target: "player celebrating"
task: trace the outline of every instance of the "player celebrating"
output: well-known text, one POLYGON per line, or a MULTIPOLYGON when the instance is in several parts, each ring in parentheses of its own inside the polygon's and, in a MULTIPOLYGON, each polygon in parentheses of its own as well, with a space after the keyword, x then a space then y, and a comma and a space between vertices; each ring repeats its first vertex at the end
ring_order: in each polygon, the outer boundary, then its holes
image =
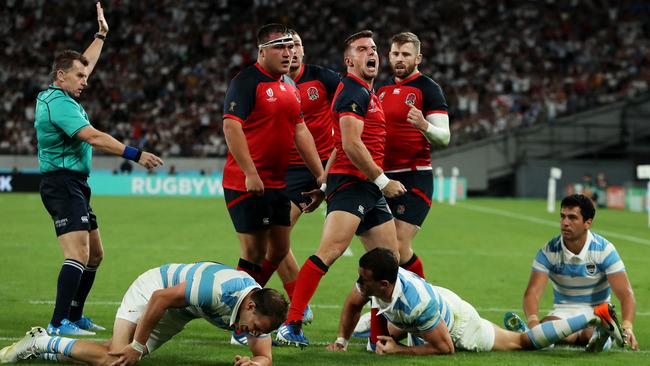
MULTIPOLYGON (((279 24, 269 24, 260 28, 257 35, 259 51, 258 62, 240 73, 233 79, 226 94, 224 110, 224 132, 229 150, 227 161, 224 170, 223 187, 228 210, 238 235, 241 251, 238 269, 246 271, 263 287, 289 250, 290 215, 290 202, 285 192, 285 176, 289 161, 289 154, 294 144, 313 176, 323 179, 324 172, 313 139, 302 118, 299 92, 291 79, 287 77, 294 52, 294 42, 286 27, 279 24)), ((316 207, 320 202, 313 202, 316 207)))
POLYGON ((133 365, 144 356, 154 351, 184 329, 185 325, 193 319, 202 318, 222 329, 236 329, 248 333, 248 345, 253 357, 235 356, 234 366, 270 366, 272 362, 271 337, 267 334, 278 327, 286 316, 288 304, 281 294, 272 289, 263 289, 247 274, 222 264, 213 262, 199 262, 192 264, 168 264, 149 270, 138 277, 128 289, 116 314, 113 336, 106 344, 57 336, 48 336, 43 328, 34 327, 19 341, 0 350, 0 363, 10 363, 37 357, 54 361, 87 363, 93 365, 133 365))
POLYGON ((395 226, 383 195, 393 197, 404 193, 405 189, 402 184, 387 177, 381 168, 384 155, 385 131, 385 121, 382 108, 372 89, 372 84, 377 74, 379 63, 372 31, 363 31, 346 38, 344 58, 348 73, 338 86, 331 109, 334 126, 335 147, 338 152, 327 179, 327 215, 319 248, 316 253, 307 260, 300 270, 287 320, 278 333, 278 340, 284 343, 305 346, 309 344, 302 330, 303 313, 320 280, 334 262, 347 248, 356 232, 368 250, 381 245, 397 252, 395 226))
MULTIPOLYGON (((568 335, 594 324, 601 324, 610 328, 609 334, 613 335, 620 346, 624 345, 623 336, 614 311, 610 304, 604 303, 594 308, 590 313, 578 314, 568 318, 537 326, 524 333, 519 333, 503 329, 480 317, 475 308, 450 290, 429 284, 424 279, 398 266, 398 261, 392 252, 383 248, 376 248, 359 258, 359 275, 355 301, 346 302, 344 314, 358 313, 366 302, 371 298, 379 305, 380 311, 390 322, 390 336, 379 336, 376 352, 380 354, 407 354, 416 355, 449 354, 459 350, 479 352, 492 351, 527 350, 541 349, 559 341, 568 335), (406 332, 416 335, 410 345, 405 346, 396 342, 406 336, 406 332)), ((342 319, 340 326, 342 333, 348 336, 352 333, 353 322, 348 321, 354 317, 349 315, 342 319)), ((345 338, 339 338, 335 343, 328 346, 329 350, 345 351, 347 344, 345 338)))
MULTIPOLYGON (((505 326, 511 330, 524 331, 539 324, 538 311, 539 304, 548 280, 552 280, 554 296, 554 310, 540 321, 544 323, 559 319, 566 319, 579 314, 591 313, 595 306, 609 303, 612 289, 621 302, 623 320, 622 325, 632 350, 638 349, 638 344, 632 330, 636 309, 635 297, 623 263, 614 246, 604 238, 590 230, 595 216, 594 202, 588 196, 575 194, 565 197, 561 203, 561 235, 550 240, 546 246, 539 250, 534 260, 529 283, 524 296, 524 312, 528 320, 527 326, 515 313, 506 313, 504 320, 505 326)), ((599 328, 588 327, 566 338, 563 342, 583 346, 587 345, 587 350, 597 352, 609 348, 609 332, 599 328)))

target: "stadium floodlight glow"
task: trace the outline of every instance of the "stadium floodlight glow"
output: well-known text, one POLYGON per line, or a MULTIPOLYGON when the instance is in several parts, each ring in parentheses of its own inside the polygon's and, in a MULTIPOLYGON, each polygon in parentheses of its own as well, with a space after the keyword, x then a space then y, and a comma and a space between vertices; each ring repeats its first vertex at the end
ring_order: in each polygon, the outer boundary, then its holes
POLYGON ((437 180, 436 195, 437 193, 437 202, 442 203, 444 199, 444 180, 443 171, 442 167, 436 167, 435 169, 435 173, 437 180))
POLYGON ((450 182, 450 193, 449 202, 451 205, 455 205, 457 196, 457 179, 459 175, 459 169, 456 167, 452 167, 452 170, 450 182))
POLYGON ((648 227, 650 227, 650 165, 637 165, 637 179, 648 179, 646 191, 646 197, 645 202, 646 210, 648 214, 648 227))
POLYGON ((557 180, 561 179, 562 173, 562 169, 555 167, 551 167, 550 174, 548 182, 547 195, 547 212, 551 213, 555 212, 556 201, 557 187, 557 180))

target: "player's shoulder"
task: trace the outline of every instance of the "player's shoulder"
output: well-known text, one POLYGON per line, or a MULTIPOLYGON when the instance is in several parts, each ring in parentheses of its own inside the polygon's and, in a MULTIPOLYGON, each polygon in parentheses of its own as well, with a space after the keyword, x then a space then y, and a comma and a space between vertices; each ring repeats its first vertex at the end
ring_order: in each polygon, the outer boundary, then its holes
POLYGON ((352 94, 350 95, 359 94, 369 97, 370 96, 370 92, 366 85, 364 85, 357 79, 350 76, 345 76, 347 77, 342 78, 341 83, 343 84, 343 88, 341 93, 352 94))
POLYGON ((238 87, 242 87, 255 85, 260 82, 261 82, 271 78, 266 75, 254 64, 245 68, 235 75, 235 76, 231 81, 230 86, 234 85, 238 87))
POLYGON ((408 84, 419 88, 423 90, 438 90, 443 91, 440 85, 430 77, 424 74, 420 73, 418 76, 408 83, 408 84))
POLYGON ((554 237, 548 241, 544 247, 543 246, 541 250, 548 253, 558 253, 562 251, 562 245, 561 236, 559 235, 555 237, 554 237))
POLYGON ((592 251, 604 251, 608 249, 609 248, 613 248, 611 249, 615 250, 614 245, 602 236, 596 233, 590 231, 591 235, 591 240, 589 244, 589 250, 592 251))
POLYGON ((339 74, 331 69, 319 65, 309 64, 305 64, 304 72, 305 76, 309 76, 313 79, 320 79, 324 77, 335 77, 339 78, 339 74))
POLYGON ((37 100, 43 102, 47 103, 49 105, 59 105, 71 103, 71 105, 77 105, 78 103, 65 92, 62 89, 54 87, 50 87, 45 90, 40 92, 37 97, 37 100))
POLYGON ((380 93, 386 89, 389 88, 395 87, 396 85, 395 81, 393 77, 389 77, 391 78, 385 79, 380 81, 375 84, 375 89, 377 93, 380 93))

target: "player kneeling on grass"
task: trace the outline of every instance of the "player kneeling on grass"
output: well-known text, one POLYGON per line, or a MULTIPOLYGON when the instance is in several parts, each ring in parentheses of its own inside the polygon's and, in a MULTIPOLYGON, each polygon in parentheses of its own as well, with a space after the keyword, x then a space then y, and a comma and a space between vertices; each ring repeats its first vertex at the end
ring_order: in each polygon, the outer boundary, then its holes
POLYGON ((621 347, 625 343, 612 305, 603 304, 595 308, 592 314, 582 314, 566 319, 549 322, 535 327, 524 333, 519 333, 503 329, 480 317, 475 308, 450 290, 429 284, 425 280, 413 273, 399 267, 397 259, 391 251, 383 248, 376 248, 363 255, 359 261, 359 276, 357 283, 356 299, 348 298, 342 315, 338 338, 335 343, 328 345, 328 349, 334 351, 344 351, 347 347, 347 342, 354 328, 354 321, 365 304, 370 300, 379 305, 379 313, 388 319, 390 336, 379 336, 375 353, 384 354, 400 353, 420 355, 453 353, 457 350, 476 351, 497 351, 542 349, 579 330, 592 325, 607 325, 610 333, 621 347), (407 332, 411 332, 409 346, 404 346, 396 341, 407 337, 407 332))
POLYGON ((181 331, 190 320, 201 318, 222 329, 243 331, 248 333, 248 345, 253 357, 236 355, 235 366, 272 365, 271 349, 272 341, 268 333, 277 328, 286 318, 289 304, 280 293, 272 289, 263 289, 247 274, 220 263, 210 262, 200 262, 192 264, 168 264, 150 270, 139 276, 128 289, 117 312, 112 339, 105 344, 56 336, 48 336, 43 328, 33 327, 22 340, 0 350, 0 363, 9 363, 34 358, 66 362, 82 362, 94 365, 133 365, 145 355, 152 352, 181 331))

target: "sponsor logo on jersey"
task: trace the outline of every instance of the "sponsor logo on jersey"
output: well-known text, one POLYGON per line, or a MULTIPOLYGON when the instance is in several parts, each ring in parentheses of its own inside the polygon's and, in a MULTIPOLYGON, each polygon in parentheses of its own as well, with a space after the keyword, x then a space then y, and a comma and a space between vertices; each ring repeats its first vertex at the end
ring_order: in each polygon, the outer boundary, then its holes
POLYGON ((365 208, 361 205, 358 206, 358 211, 362 214, 364 214, 365 210, 365 208))
POLYGON ((270 223, 270 218, 266 217, 262 219, 262 224, 265 225, 269 225, 270 223))
POLYGON ((315 87, 309 87, 307 91, 308 97, 309 99, 313 101, 318 99, 319 98, 318 89, 315 87))
POLYGON ((400 88, 396 88, 393 90, 393 94, 397 95, 400 94, 401 91, 400 88))
POLYGON ((278 98, 274 98, 274 94, 272 88, 268 88, 266 91, 267 97, 268 95, 267 101, 271 102, 275 102, 277 99, 278 98))
POLYGON ((406 97, 405 103, 410 106, 412 106, 414 105, 416 100, 416 96, 415 93, 409 93, 406 97))
POLYGON ((284 85, 282 84, 281 83, 279 87, 281 91, 286 91, 286 89, 284 85))
POLYGON ((294 94, 298 102, 301 103, 300 93, 296 90, 295 89, 294 94))
POLYGON ((374 101, 372 100, 370 100, 368 111, 369 112, 376 112, 375 106, 376 108, 374 101))
POLYGON ((68 219, 66 218, 61 218, 63 219, 58 219, 54 221, 54 224, 56 228, 60 228, 66 226, 68 223, 68 219))
POLYGON ((89 222, 88 217, 87 215, 83 215, 85 216, 81 216, 81 222, 83 223, 87 223, 89 222))
POLYGON ((591 263, 590 263, 586 265, 586 270, 589 275, 594 275, 596 272, 597 268, 595 264, 591 263))
POLYGON ((384 90, 378 97, 378 98, 380 102, 384 100, 383 99, 386 93, 385 92, 384 90))

